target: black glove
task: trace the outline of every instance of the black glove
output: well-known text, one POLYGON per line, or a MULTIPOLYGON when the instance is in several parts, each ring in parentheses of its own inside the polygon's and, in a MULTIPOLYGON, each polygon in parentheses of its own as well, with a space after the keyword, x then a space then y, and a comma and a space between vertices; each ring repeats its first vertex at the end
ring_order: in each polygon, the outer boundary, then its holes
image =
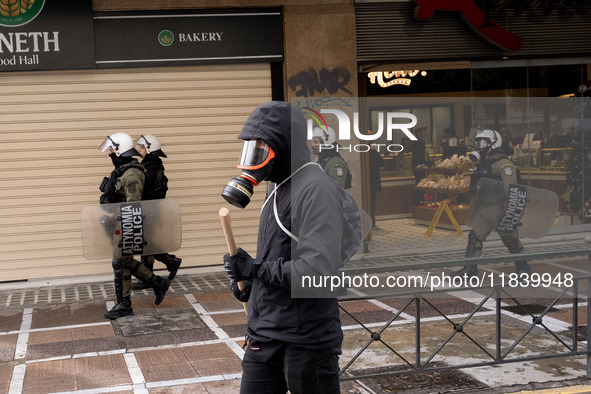
POLYGON ((240 290, 238 286, 238 283, 234 280, 232 280, 230 286, 231 286, 231 290, 235 298, 242 302, 248 302, 250 295, 252 287, 252 282, 247 280, 243 282, 245 286, 244 290, 240 290))
POLYGON ((233 280, 239 281, 244 280, 250 280, 256 277, 256 272, 257 270, 254 264, 255 260, 245 251, 241 248, 237 248, 237 255, 232 256, 225 254, 223 258, 223 265, 228 277, 233 280))

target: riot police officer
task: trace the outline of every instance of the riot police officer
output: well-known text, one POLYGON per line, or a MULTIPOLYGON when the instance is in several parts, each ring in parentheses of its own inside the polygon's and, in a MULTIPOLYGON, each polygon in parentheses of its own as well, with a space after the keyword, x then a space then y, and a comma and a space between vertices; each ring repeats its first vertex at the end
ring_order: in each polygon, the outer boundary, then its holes
POLYGON ((339 185, 346 189, 351 187, 352 177, 348 166, 346 162, 338 152, 338 144, 336 140, 336 134, 330 126, 326 131, 325 128, 315 127, 313 130, 312 151, 318 156, 318 161, 325 173, 339 185))
MULTIPOLYGON (((160 140, 155 136, 146 134, 141 136, 136 142, 137 150, 143 158, 141 163, 145 168, 145 183, 142 198, 143 200, 162 199, 166 197, 168 179, 164 173, 165 169, 161 157, 168 157, 162 150, 162 146, 160 140)), ((168 278, 171 282, 176 275, 182 260, 174 255, 166 253, 162 253, 154 256, 141 256, 141 262, 151 271, 153 271, 154 261, 157 260, 164 263, 169 273, 168 278)), ((132 285, 133 290, 138 290, 151 287, 149 283, 144 282, 140 280, 132 285)))
MULTIPOLYGON (((145 181, 144 168, 133 156, 140 155, 134 147, 133 139, 127 134, 119 132, 111 135, 105 139, 99 148, 103 152, 108 152, 115 168, 109 177, 105 177, 100 187, 102 194, 100 200, 101 204, 108 203, 141 201, 145 181)), ((113 258, 112 263, 114 274, 114 283, 117 302, 113 308, 103 315, 108 319, 115 319, 133 314, 130 297, 131 293, 131 274, 150 284, 156 295, 155 304, 159 305, 164 298, 170 284, 169 280, 153 274, 148 268, 131 256, 126 256, 119 258, 113 258)))
MULTIPOLYGON (((478 181, 482 178, 489 178, 502 181, 507 195, 510 184, 518 184, 518 171, 514 163, 508 159, 506 152, 503 148, 502 137, 498 132, 490 129, 486 129, 479 132, 475 138, 475 150, 468 155, 472 161, 476 163, 474 171, 471 176, 470 189, 471 194, 475 197, 478 181)), ((486 213, 475 213, 473 223, 473 227, 468 236, 468 243, 465 254, 466 257, 479 257, 482 253, 483 243, 491 232, 491 227, 486 218, 486 213)), ((504 232, 496 230, 505 246, 511 254, 523 252, 523 246, 518 237, 518 232, 515 228, 512 232, 504 232)), ((455 276, 474 276, 478 274, 477 264, 466 264, 464 268, 455 272, 455 276)), ((522 278, 522 274, 530 275, 530 266, 526 260, 515 260, 517 277, 522 278)))

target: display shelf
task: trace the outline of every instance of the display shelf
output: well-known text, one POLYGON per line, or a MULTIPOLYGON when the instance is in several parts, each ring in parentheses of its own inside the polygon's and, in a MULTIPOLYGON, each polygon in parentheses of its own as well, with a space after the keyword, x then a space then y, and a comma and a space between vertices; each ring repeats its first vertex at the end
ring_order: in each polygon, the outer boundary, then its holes
POLYGON ((427 167, 417 167, 413 168, 413 171, 416 172, 435 173, 446 174, 452 174, 469 173, 473 171, 473 166, 463 166, 465 167, 449 168, 427 167))
MULTIPOLYGON (((437 210, 437 208, 430 208, 419 206, 415 206, 413 209, 412 216, 416 224, 429 225, 431 221, 437 210)), ((459 210, 455 209, 450 209, 455 219, 460 226, 465 225, 469 213, 469 209, 463 209, 459 210)), ((450 219, 446 214, 442 214, 439 220, 438 227, 453 229, 453 225, 450 219)))
MULTIPOLYGON (((439 194, 448 194, 457 195, 464 194, 470 191, 469 187, 465 188, 457 189, 433 188, 425 187, 420 187, 416 186, 414 190, 422 191, 430 193, 439 194)), ((438 201, 436 197, 435 199, 437 201, 438 201)))

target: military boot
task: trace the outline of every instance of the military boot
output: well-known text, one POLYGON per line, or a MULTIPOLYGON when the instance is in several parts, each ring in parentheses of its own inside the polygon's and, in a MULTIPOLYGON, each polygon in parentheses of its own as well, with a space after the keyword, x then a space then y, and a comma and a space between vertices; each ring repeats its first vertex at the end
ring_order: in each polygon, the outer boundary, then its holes
MULTIPOLYGON (((143 280, 136 280, 132 285, 132 290, 139 290, 148 289, 153 287, 150 283, 142 281, 143 280)), ((146 266, 149 270, 153 272, 154 263, 154 259, 150 259, 150 256, 142 256, 141 259, 141 263, 146 266)))
POLYGON ((114 272, 114 283, 115 291, 117 302, 113 308, 104 314, 105 318, 113 320, 121 317, 126 316, 133 315, 133 311, 131 305, 130 297, 123 297, 123 267, 121 262, 117 259, 112 259, 112 265, 114 272))
POLYGON ((470 278, 478 275, 478 269, 476 265, 472 264, 470 264, 463 266, 465 267, 461 269, 452 273, 453 277, 464 277, 465 274, 468 278, 470 278))
POLYGON ((156 297, 155 300, 155 304, 158 305, 162 302, 165 297, 166 293, 169 288, 170 284, 170 282, 167 278, 163 278, 159 276, 155 276, 155 279, 152 281, 153 285, 154 292, 156 297))
POLYGON ((169 273, 168 277, 169 281, 172 281, 176 275, 183 259, 179 258, 172 254, 165 253, 163 254, 159 254, 155 256, 157 260, 165 264, 169 273))
POLYGON ((131 301, 129 297, 125 297, 121 302, 117 302, 114 307, 104 314, 105 318, 113 320, 121 317, 133 315, 133 310, 131 305, 131 301))

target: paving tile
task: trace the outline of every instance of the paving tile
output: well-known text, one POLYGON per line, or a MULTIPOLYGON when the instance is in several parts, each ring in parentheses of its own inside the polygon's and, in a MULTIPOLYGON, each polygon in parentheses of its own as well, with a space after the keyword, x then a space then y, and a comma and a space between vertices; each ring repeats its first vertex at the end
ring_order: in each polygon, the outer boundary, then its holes
POLYGON ((191 378, 199 376, 189 361, 185 356, 182 350, 178 349, 165 349, 145 351, 140 351, 135 353, 136 359, 147 382, 162 381, 191 378))
POLYGON ((104 322, 107 320, 104 318, 105 306, 104 301, 96 301, 98 302, 86 303, 76 303, 70 305, 70 315, 69 324, 83 324, 100 322, 104 322))
POLYGON ((104 325, 85 327, 72 328, 72 340, 84 340, 98 338, 104 338, 115 337, 115 334, 113 330, 113 326, 109 324, 110 325, 104 325))
POLYGON ((120 349, 120 347, 117 338, 112 337, 110 338, 94 338, 72 341, 71 344, 71 348, 72 354, 81 354, 93 352, 107 351, 112 350, 120 349))
POLYGON ((233 379, 231 380, 215 381, 211 382, 207 382, 203 384, 206 389, 208 394, 232 394, 239 393, 240 389, 241 379, 233 379))
POLYGON ((9 392, 10 383, 12 376, 13 369, 13 365, 12 364, 4 363, 5 364, 0 364, 0 393, 4 394, 8 394, 9 392))
MULTIPOLYGON (((573 323, 573 307, 567 308, 561 308, 559 313, 552 312, 552 313, 547 315, 551 317, 562 321, 568 323, 572 325, 573 323)), ((578 309, 578 326, 586 326, 587 312, 585 306, 580 306, 576 309, 578 309)))
POLYGON ((9 335, 4 335, 0 336, 0 362, 5 362, 14 360, 14 354, 16 349, 16 345, 18 338, 18 334, 13 334, 9 335))
POLYGON ((191 305, 184 295, 175 295, 170 293, 170 290, 166 295, 166 296, 163 302, 155 308, 159 311, 169 309, 179 308, 186 307, 190 309, 191 305))
POLYGON ((195 369, 200 376, 211 376, 223 374, 230 374, 242 372, 241 361, 238 357, 228 357, 224 358, 206 359, 192 362, 192 364, 195 369))
POLYGON ((67 342, 72 340, 72 329, 59 329, 57 330, 53 330, 33 332, 29 333, 29 339, 28 344, 33 345, 62 342, 67 342))
MULTIPOLYGON (((193 384, 181 385, 165 387, 151 388, 148 390, 150 394, 184 394, 211 393, 205 387, 203 383, 197 383, 193 384)), ((232 392, 234 394, 239 392, 239 389, 232 392)))
POLYGON ((0 381, 0 394, 10 394, 9 391, 10 385, 10 381, 0 381))
POLYGON ((186 357, 190 361, 196 361, 203 360, 214 359, 222 357, 235 357, 234 353, 226 344, 222 343, 215 344, 207 345, 202 345, 186 347, 180 348, 186 357))
POLYGON ((38 360, 45 359, 53 357, 65 356, 69 356, 73 354, 73 350, 72 346, 71 341, 66 342, 60 342, 37 344, 29 345, 27 348, 27 352, 26 356, 28 360, 38 360))
MULTIPOLYGON (((351 313, 352 316, 360 322, 364 324, 374 323, 379 322, 386 322, 390 320, 395 314, 391 312, 381 309, 383 310, 366 311, 351 313)), ((346 326, 359 324, 350 316, 342 312, 340 318, 342 326, 346 326)), ((396 320, 404 320, 402 317, 398 316, 396 320)))
POLYGON ((167 333, 178 331, 202 328, 206 327, 203 321, 192 308, 190 309, 169 309, 159 313, 154 313, 136 314, 136 315, 118 319, 116 323, 120 333, 125 337, 134 337, 148 334, 167 333))
POLYGON ((118 354, 116 355, 111 355, 92 357, 88 357, 75 359, 76 375, 79 390, 118 386, 121 385, 132 384, 123 355, 118 354))
POLYGON ((200 376, 207 376, 223 374, 227 374, 241 372, 241 361, 231 349, 223 342, 218 344, 206 345, 186 347, 182 348, 183 352, 196 370, 200 376))
POLYGON ((168 332, 153 334, 148 334, 131 337, 120 337, 118 338, 124 340, 126 348, 140 348, 158 346, 169 344, 175 344, 196 342, 217 339, 217 336, 208 327, 195 329, 174 331, 174 335, 168 332))
POLYGON ((81 353, 119 349, 118 344, 111 325, 82 327, 71 329, 62 329, 34 332, 30 333, 28 345, 28 356, 34 359, 41 359, 51 357, 55 355, 71 355, 81 353))
POLYGON ((247 325, 245 324, 239 324, 241 325, 237 325, 221 326, 221 327, 227 335, 231 338, 238 338, 243 337, 246 335, 247 329, 247 325))
POLYGON ((228 290, 223 292, 218 292, 198 293, 194 295, 197 300, 203 307, 206 311, 210 312, 214 312, 228 310, 233 310, 243 308, 242 304, 234 298, 232 294, 230 294, 228 290))
POLYGON ((220 326, 237 325, 241 324, 246 325, 247 321, 247 317, 245 313, 241 312, 236 313, 231 313, 223 314, 211 315, 212 319, 220 326))
POLYGON ((146 296, 142 293, 142 297, 131 297, 132 305, 135 314, 142 313, 165 312, 176 309, 183 308, 191 308, 190 304, 184 295, 174 295, 167 291, 166 297, 160 305, 155 305, 154 302, 155 296, 152 289, 147 289, 146 292, 150 295, 146 296))
POLYGON ((356 312, 375 310, 378 310, 382 309, 381 307, 372 303, 368 301, 346 301, 348 302, 343 302, 342 301, 341 306, 351 313, 356 312))
POLYGON ((140 367, 152 365, 157 365, 165 363, 171 363, 189 361, 181 348, 171 348, 169 349, 162 349, 154 350, 138 351, 134 353, 137 361, 140 367))
POLYGON ((23 393, 42 393, 68 391, 72 391, 77 389, 75 361, 71 359, 63 360, 51 361, 27 364, 23 387, 23 393))
POLYGON ((2 321, 2 325, 0 331, 1 332, 5 332, 16 331, 20 329, 22 322, 22 309, 6 309, 4 310, 0 310, 0 321, 2 321))
POLYGON ((94 303, 82 303, 66 305, 51 305, 38 308, 34 308, 33 312, 31 328, 43 328, 59 326, 64 326, 100 322, 104 322, 105 303, 101 302, 94 303))
POLYGON ((10 380, 12 376, 13 368, 14 366, 11 364, 5 363, 7 364, 0 364, 0 381, 10 380))
MULTIPOLYGON (((421 300, 420 306, 421 318, 432 317, 441 317, 440 312, 447 315, 470 313, 475 309, 476 305, 458 298, 442 298, 430 297, 426 300, 421 300), (433 305, 437 310, 432 307, 429 303, 433 305)), ((409 302, 408 298, 386 298, 379 301, 399 310, 402 308, 406 307, 403 312, 412 316, 416 316, 416 302, 412 301, 408 306, 405 305, 409 302)), ((490 309, 481 307, 478 312, 487 311, 490 309)))
POLYGON ((207 302, 218 301, 224 299, 234 299, 234 298, 229 291, 223 290, 225 291, 212 291, 195 294, 194 295, 198 302, 202 303, 207 302))

